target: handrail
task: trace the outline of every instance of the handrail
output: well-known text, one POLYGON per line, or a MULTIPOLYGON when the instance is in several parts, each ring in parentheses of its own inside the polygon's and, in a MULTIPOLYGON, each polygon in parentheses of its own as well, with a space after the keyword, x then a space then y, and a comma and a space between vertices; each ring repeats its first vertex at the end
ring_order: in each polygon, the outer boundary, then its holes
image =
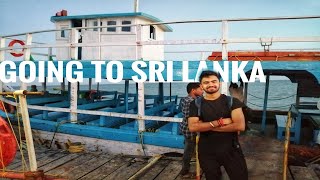
MULTIPOLYGON (((75 43, 53 44, 44 44, 30 45, 6 47, 0 48, 0 51, 3 50, 24 49, 29 48, 52 48, 75 47, 91 47, 114 46, 126 46, 149 45, 179 45, 202 44, 213 44, 236 43, 259 43, 261 42, 261 38, 229 38, 228 40, 216 39, 210 39, 188 40, 176 40, 154 41, 139 41, 135 43, 122 43, 124 42, 116 43, 105 42, 95 43, 75 43)), ((311 36, 307 37, 297 37, 293 38, 285 37, 273 37, 273 42, 320 42, 320 36, 311 36)))
POLYGON ((249 18, 239 18, 213 19, 194 20, 182 21, 174 21, 162 22, 154 23, 142 24, 142 26, 149 25, 156 25, 169 24, 173 24, 190 23, 194 23, 213 22, 220 22, 227 21, 231 22, 244 21, 253 21, 278 20, 283 20, 302 19, 309 19, 320 18, 320 16, 319 15, 315 15, 313 16, 285 16, 271 17, 267 17, 249 18))
MULTIPOLYGON (((109 112, 93 110, 84 110, 76 109, 73 113, 84 114, 94 115, 105 116, 115 117, 128 118, 142 120, 164 121, 167 122, 182 122, 182 118, 167 117, 151 116, 146 116, 148 115, 141 116, 137 114, 127 114, 123 113, 109 112)), ((46 111, 65 112, 69 113, 71 112, 70 108, 58 108, 42 106, 32 105, 28 105, 28 108, 31 109, 42 110, 46 111)), ((3 99, 5 98, 0 98, 0 101, 2 101, 11 105, 16 106, 18 104, 9 100, 3 99)))
POLYGON ((34 31, 23 33, 0 36, 0 38, 10 37, 15 36, 19 36, 27 34, 33 34, 47 32, 52 32, 64 30, 78 29, 76 30, 85 29, 103 28, 114 27, 126 27, 131 26, 129 27, 137 26, 141 25, 142 26, 155 25, 174 24, 189 23, 193 23, 214 22, 220 22, 227 21, 231 22, 244 21, 256 21, 277 20, 282 20, 303 19, 316 19, 320 18, 320 16, 318 15, 312 15, 310 16, 289 16, 269 17, 248 18, 239 18, 211 19, 195 20, 175 21, 160 22, 154 23, 137 24, 119 25, 100 26, 80 27, 73 28, 57 29, 52 29, 46 30, 34 31))

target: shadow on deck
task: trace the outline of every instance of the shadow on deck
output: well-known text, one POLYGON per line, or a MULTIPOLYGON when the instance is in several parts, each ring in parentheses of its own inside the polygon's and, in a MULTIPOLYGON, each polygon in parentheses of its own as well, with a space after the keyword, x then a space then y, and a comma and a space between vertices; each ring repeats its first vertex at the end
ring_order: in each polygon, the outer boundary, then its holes
MULTIPOLYGON (((151 157, 136 156, 117 154, 118 155, 102 153, 70 153, 66 151, 58 150, 52 150, 41 147, 36 147, 38 169, 42 169, 47 174, 60 176, 70 179, 118 179, 120 180, 129 178, 145 166, 147 165, 151 157)), ((274 139, 249 135, 239 137, 245 155, 249 172, 249 179, 282 179, 282 174, 283 148, 283 143, 274 139)), ((154 179, 158 180, 163 179, 167 180, 182 179, 193 179, 195 178, 182 177, 178 175, 180 174, 182 157, 170 157, 164 156, 142 175, 138 179, 154 179)), ((5 169, 10 170, 20 171, 22 170, 20 153, 17 153, 16 159, 5 169)), ((192 166, 192 171, 195 171, 195 164, 193 161, 192 166)), ((304 174, 302 179, 308 179, 308 175, 304 174)), ((227 175, 224 172, 224 179, 228 179, 227 175)), ((204 175, 201 179, 205 179, 204 175)))

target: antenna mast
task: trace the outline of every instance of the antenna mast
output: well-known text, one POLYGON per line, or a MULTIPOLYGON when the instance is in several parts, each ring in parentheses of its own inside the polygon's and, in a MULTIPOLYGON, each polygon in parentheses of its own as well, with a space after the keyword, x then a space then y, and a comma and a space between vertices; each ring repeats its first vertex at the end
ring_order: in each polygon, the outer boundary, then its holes
POLYGON ((134 0, 134 12, 138 12, 139 10, 139 0, 134 0))

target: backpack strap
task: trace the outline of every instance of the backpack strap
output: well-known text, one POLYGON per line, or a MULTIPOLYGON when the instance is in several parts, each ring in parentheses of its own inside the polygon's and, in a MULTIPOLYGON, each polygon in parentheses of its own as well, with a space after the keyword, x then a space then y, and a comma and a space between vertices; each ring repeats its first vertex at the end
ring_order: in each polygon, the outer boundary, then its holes
POLYGON ((200 96, 202 97, 197 97, 195 100, 195 104, 198 110, 198 115, 200 118, 201 114, 201 110, 202 98, 204 97, 200 96))
MULTIPOLYGON (((234 133, 233 138, 233 146, 238 149, 240 145, 239 146, 238 134, 236 133, 234 133)), ((231 96, 227 96, 227 100, 228 106, 230 110, 230 112, 232 111, 233 97, 231 96)))
POLYGON ((231 96, 227 96, 228 108, 229 106, 230 111, 232 111, 233 97, 231 96))

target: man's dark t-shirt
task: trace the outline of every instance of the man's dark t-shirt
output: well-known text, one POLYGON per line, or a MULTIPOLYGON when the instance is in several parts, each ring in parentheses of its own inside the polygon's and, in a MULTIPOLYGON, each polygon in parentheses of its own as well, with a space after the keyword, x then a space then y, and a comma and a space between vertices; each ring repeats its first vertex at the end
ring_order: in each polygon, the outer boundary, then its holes
MULTIPOLYGON (((209 131, 200 133, 199 150, 200 153, 205 154, 217 153, 224 152, 232 150, 234 146, 237 141, 237 132, 222 132, 209 131)), ((202 99, 201 108, 201 115, 199 119, 204 122, 208 122, 222 118, 220 117, 227 118, 231 118, 231 110, 243 107, 243 103, 241 103, 237 98, 233 98, 231 109, 230 109, 227 96, 222 93, 219 98, 215 100, 210 100, 202 99)), ((189 117, 198 117, 198 110, 195 104, 195 100, 190 104, 189 117)))

